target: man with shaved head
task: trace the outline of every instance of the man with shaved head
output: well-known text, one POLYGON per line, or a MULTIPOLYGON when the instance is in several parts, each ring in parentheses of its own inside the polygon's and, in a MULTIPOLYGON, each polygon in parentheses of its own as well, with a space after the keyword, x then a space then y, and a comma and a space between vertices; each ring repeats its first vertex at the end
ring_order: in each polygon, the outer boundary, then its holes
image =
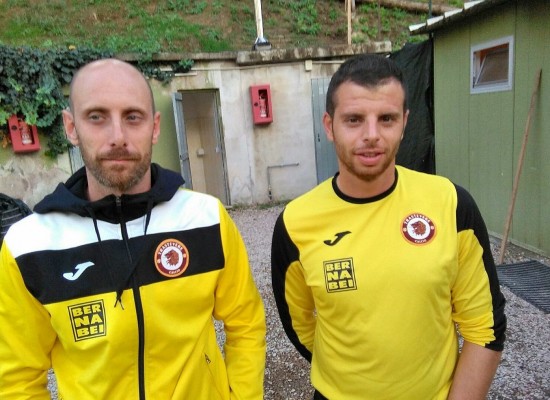
POLYGON ((70 90, 70 107, 62 113, 67 139, 80 149, 85 165, 34 207, 35 213, 13 225, 5 237, 0 253, 0 397, 4 400, 29 398, 48 399, 47 377, 50 367, 55 371, 60 399, 262 399, 265 358, 265 319, 263 305, 251 273, 245 247, 237 229, 218 198, 184 189, 182 176, 151 162, 152 148, 159 138, 161 118, 155 107, 151 88, 141 72, 128 63, 113 59, 105 59, 86 64, 74 75, 70 90), (226 339, 222 350, 218 344, 214 320, 222 320, 226 339))
POLYGON ((86 65, 76 73, 71 85, 70 98, 70 109, 62 112, 67 135, 72 144, 79 147, 86 167, 89 188, 88 193, 90 200, 96 200, 112 193, 118 196, 124 193, 133 194, 148 191, 151 185, 151 165, 152 145, 157 142, 160 132, 160 113, 155 112, 151 89, 139 71, 129 64, 116 60, 102 60, 86 65))

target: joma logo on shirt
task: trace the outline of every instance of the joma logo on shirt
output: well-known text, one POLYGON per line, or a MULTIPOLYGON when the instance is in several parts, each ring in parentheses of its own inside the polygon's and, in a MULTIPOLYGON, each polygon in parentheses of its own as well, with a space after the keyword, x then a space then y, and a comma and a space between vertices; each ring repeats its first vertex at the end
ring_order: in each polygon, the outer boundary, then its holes
POLYGON ((353 290, 357 290, 353 262, 354 259, 350 258, 336 260, 326 261, 323 263, 327 292, 333 292, 353 290))
POLYGON ((69 314, 72 326, 75 341, 83 340, 106 335, 106 326, 103 300, 85 303, 68 307, 69 314))

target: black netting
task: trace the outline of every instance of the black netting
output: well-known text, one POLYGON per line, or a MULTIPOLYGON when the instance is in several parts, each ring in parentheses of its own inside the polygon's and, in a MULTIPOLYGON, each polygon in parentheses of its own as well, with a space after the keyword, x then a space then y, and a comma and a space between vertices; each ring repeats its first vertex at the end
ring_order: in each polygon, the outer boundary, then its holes
POLYGON ((420 43, 407 43, 401 50, 394 52, 390 56, 402 70, 407 84, 408 96, 408 107, 410 111, 408 122, 403 140, 400 146, 396 159, 396 163, 415 170, 430 173, 435 173, 435 146, 433 112, 433 86, 432 43, 430 39, 420 43))
POLYGON ((18 199, 13 198, 4 194, 0 193, 0 245, 2 242, 4 237, 10 226, 24 217, 32 213, 29 207, 22 201, 18 199))

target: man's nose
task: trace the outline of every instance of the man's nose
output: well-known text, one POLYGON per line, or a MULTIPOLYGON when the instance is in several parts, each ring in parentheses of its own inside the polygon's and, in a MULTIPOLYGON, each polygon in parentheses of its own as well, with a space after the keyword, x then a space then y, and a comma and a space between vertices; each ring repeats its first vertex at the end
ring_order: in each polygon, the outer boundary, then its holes
POLYGON ((123 122, 121 118, 111 118, 111 130, 110 134, 111 134, 110 140, 112 146, 124 146, 128 143, 125 141, 127 140, 123 122))
POLYGON ((363 128, 362 137, 363 141, 375 141, 379 139, 379 128, 377 122, 378 121, 372 121, 367 119, 363 128))

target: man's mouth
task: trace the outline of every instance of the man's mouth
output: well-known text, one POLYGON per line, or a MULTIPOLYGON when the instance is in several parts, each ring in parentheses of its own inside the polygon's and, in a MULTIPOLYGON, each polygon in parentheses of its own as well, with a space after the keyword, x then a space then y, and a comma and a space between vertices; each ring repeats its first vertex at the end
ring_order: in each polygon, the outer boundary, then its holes
POLYGON ((360 160, 363 164, 370 165, 376 164, 380 159, 383 155, 384 153, 383 151, 373 150, 360 150, 362 151, 357 151, 354 153, 360 160))
POLYGON ((135 161, 139 159, 140 158, 128 152, 124 151, 125 152, 117 151, 113 151, 102 156, 100 160, 107 161, 135 161))

